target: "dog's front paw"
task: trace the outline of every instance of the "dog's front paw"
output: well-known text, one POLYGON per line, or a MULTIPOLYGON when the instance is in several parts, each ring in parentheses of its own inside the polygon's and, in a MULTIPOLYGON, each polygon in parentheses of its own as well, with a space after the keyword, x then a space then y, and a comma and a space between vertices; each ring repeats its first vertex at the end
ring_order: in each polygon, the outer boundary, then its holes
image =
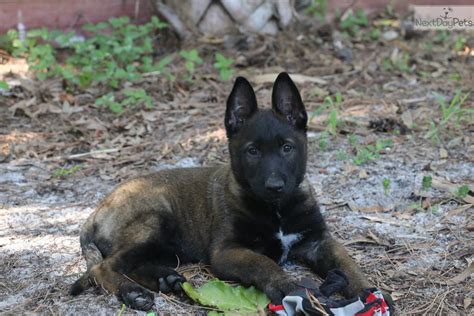
POLYGON ((272 303, 276 304, 280 304, 285 296, 292 291, 297 288, 296 282, 291 279, 287 278, 281 278, 270 281, 265 287, 263 292, 268 296, 272 303))
POLYGON ((154 297, 153 293, 139 285, 134 283, 125 283, 121 285, 117 294, 118 298, 124 302, 128 306, 134 309, 145 311, 147 311, 151 309, 154 303, 154 297))
POLYGON ((173 270, 170 274, 163 276, 158 279, 158 286, 161 292, 165 293, 172 292, 176 294, 181 292, 182 290, 182 283, 186 282, 186 279, 182 275, 177 272, 173 270))

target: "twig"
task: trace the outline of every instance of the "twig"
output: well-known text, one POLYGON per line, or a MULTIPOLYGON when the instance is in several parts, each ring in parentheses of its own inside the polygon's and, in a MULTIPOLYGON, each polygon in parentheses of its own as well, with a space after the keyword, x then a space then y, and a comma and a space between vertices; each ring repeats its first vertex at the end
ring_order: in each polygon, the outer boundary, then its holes
POLYGON ((319 312, 323 316, 329 316, 329 315, 325 310, 317 298, 307 289, 306 290, 306 294, 313 308, 319 312))

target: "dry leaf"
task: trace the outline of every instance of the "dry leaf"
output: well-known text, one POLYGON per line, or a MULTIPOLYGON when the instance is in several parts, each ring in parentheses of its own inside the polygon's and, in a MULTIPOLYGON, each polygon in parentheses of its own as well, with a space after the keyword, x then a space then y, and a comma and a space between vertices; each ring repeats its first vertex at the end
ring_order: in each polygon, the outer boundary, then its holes
POLYGON ((368 177, 368 175, 365 169, 361 169, 359 172, 359 178, 362 179, 367 179, 368 177))
POLYGON ((402 119, 403 124, 409 128, 413 126, 413 118, 412 114, 410 110, 406 110, 408 111, 403 112, 401 116, 401 121, 402 119))
POLYGON ((472 302, 472 297, 465 297, 464 299, 463 306, 464 304, 464 309, 467 310, 471 304, 472 302))
POLYGON ((448 156, 448 154, 447 150, 441 147, 439 151, 439 155, 440 159, 446 159, 448 156))

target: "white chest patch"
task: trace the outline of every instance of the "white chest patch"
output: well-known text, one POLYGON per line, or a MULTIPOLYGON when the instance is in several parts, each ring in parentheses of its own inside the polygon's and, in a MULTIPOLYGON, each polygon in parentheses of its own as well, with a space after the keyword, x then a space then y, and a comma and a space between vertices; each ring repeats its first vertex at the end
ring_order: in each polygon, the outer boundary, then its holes
POLYGON ((301 239, 302 235, 300 234, 285 234, 283 233, 281 227, 278 233, 276 233, 276 238, 278 238, 281 242, 282 246, 282 250, 283 252, 279 262, 280 264, 285 262, 287 260, 288 254, 292 246, 293 245, 301 239))

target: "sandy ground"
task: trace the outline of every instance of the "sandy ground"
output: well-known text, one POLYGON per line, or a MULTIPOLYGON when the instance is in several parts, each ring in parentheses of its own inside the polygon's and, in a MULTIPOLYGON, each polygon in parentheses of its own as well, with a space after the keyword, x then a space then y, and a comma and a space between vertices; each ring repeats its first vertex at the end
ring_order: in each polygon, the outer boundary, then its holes
MULTIPOLYGON (((165 168, 198 166, 226 163, 228 159, 223 119, 226 99, 232 87, 232 80, 222 81, 213 65, 217 51, 234 59, 233 74, 247 77, 255 89, 259 106, 270 104, 273 77, 282 70, 299 78, 297 84, 309 115, 309 157, 307 176, 314 187, 325 216, 335 236, 344 243, 372 282, 392 295, 400 314, 474 314, 474 289, 472 285, 474 249, 474 122, 466 111, 474 108, 474 35, 466 32, 407 32, 398 17, 385 13, 355 35, 345 35, 337 25, 300 24, 276 37, 231 37, 218 42, 197 38, 184 43, 167 44, 158 41, 159 51, 176 59, 166 69, 177 78, 173 81, 159 74, 150 74, 114 90, 98 84, 82 89, 66 86, 61 79, 36 80, 29 71, 12 70, 11 66, 26 64, 10 57, 0 67, 0 80, 5 80, 10 87, 7 91, 0 90, 0 314, 119 314, 123 305, 113 296, 89 291, 75 298, 67 294, 70 286, 86 267, 80 253, 78 234, 82 224, 100 200, 118 184, 126 179, 165 168), (110 91, 119 100, 124 99, 124 88, 143 88, 153 101, 151 109, 139 104, 130 106, 120 116, 93 102, 110 91), (183 49, 197 49, 204 63, 196 68, 191 81, 179 52, 183 49), (439 100, 449 103, 458 90, 467 96, 450 120, 444 122, 439 100), (368 160, 356 161, 357 154, 389 138, 392 144, 380 146, 368 160), (331 110, 337 111, 337 127, 332 136, 328 120, 331 110), (455 193, 463 184, 469 188, 467 196, 459 197, 455 193), (422 190, 422 178, 432 177, 432 187, 422 190), (327 106, 327 97, 334 101, 340 92, 342 102, 327 106), (438 127, 438 140, 426 136, 438 127), (381 32, 379 39, 372 39, 371 32, 376 29, 381 32)), ((156 294, 155 311, 165 313, 205 313, 185 298, 156 294)), ((189 280, 197 285, 210 276, 199 266, 186 267, 189 280)), ((300 276, 308 272, 289 265, 292 275, 300 276)), ((125 308, 124 313, 138 313, 125 308)))
MULTIPOLYGON (((368 275, 380 288, 390 291, 402 308, 401 313, 422 311, 425 303, 435 303, 441 296, 447 310, 455 310, 452 304, 473 296, 473 290, 467 280, 453 286, 440 285, 466 269, 469 258, 464 255, 472 250, 473 233, 466 231, 467 223, 472 222, 473 208, 461 205, 444 192, 434 189, 430 191, 431 198, 441 198, 447 200, 438 208, 415 213, 406 211, 420 189, 421 178, 426 172, 422 169, 432 161, 420 152, 417 160, 410 159, 403 154, 405 147, 398 146, 362 168, 352 168, 350 163, 336 159, 337 150, 349 145, 342 141, 333 144, 325 151, 317 150, 318 133, 310 133, 311 149, 308 176, 318 195, 326 218, 336 236, 346 243, 354 257, 368 275), (391 190, 386 194, 381 183, 383 178, 391 178, 391 190), (410 298, 409 305, 403 304, 405 298, 410 298), (384 208, 391 209, 391 213, 383 212, 384 208), (366 206, 378 206, 369 211, 366 206)), ((2 203, 0 211, 0 312, 14 313, 33 312, 60 314, 114 314, 119 312, 121 304, 113 295, 97 295, 93 290, 75 298, 66 295, 68 288, 86 267, 81 257, 78 236, 81 225, 92 211, 95 205, 114 185, 113 181, 105 181, 92 176, 67 178, 42 187, 42 180, 48 176, 44 166, 18 163, 0 164, 0 196, 2 203)), ((441 161, 431 166, 437 176, 453 178, 463 183, 474 183, 474 162, 441 161)), ((156 294, 156 312, 188 312, 194 310, 156 294)), ((196 159, 188 157, 174 164, 157 165, 154 169, 173 167, 188 167, 196 164, 196 159)), ((426 153, 433 149, 424 147, 426 153)))

